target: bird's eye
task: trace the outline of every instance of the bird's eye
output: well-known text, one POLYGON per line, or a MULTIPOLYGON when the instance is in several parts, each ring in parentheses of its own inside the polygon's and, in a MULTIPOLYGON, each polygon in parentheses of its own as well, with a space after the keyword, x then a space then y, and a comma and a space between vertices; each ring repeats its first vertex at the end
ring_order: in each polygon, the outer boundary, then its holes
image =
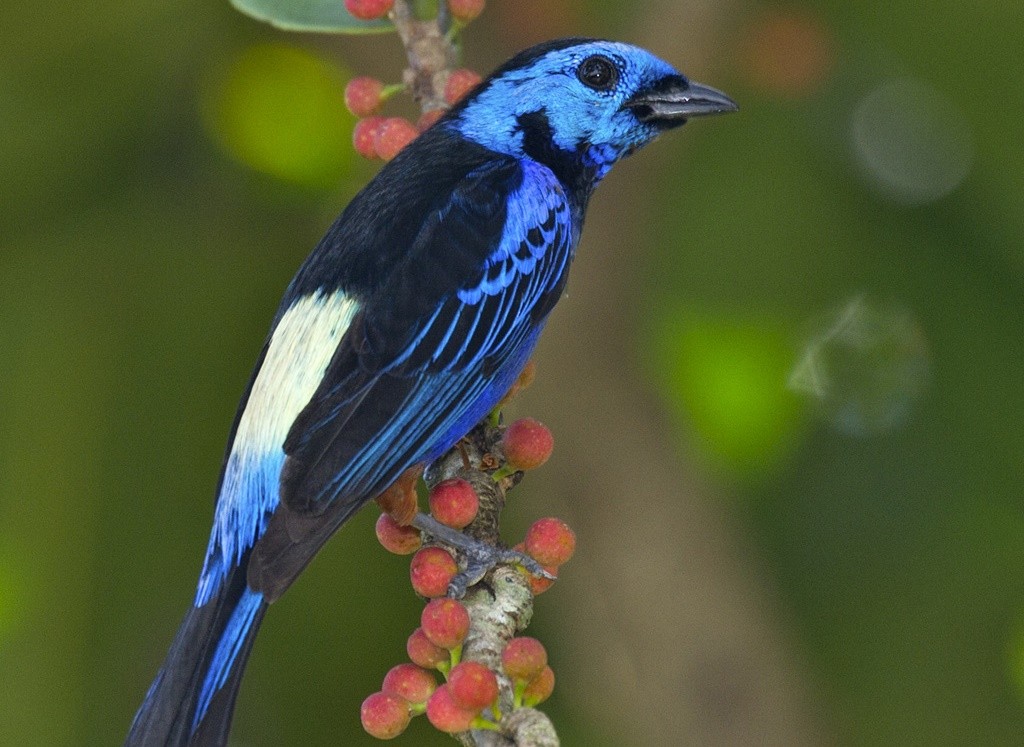
POLYGON ((618 80, 618 71, 613 62, 606 57, 599 55, 586 58, 578 67, 577 74, 580 81, 587 86, 595 90, 602 91, 609 90, 614 87, 618 80))

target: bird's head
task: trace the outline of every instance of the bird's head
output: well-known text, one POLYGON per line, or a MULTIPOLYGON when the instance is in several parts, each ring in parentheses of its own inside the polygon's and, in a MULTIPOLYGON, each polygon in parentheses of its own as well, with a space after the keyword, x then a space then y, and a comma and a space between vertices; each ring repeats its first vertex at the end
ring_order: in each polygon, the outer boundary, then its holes
POLYGON ((682 125, 691 117, 735 111, 737 105, 723 93, 688 80, 667 63, 643 49, 623 43, 588 39, 565 39, 542 44, 522 52, 493 73, 452 113, 451 122, 463 135, 497 152, 529 157, 563 171, 583 168, 596 183, 615 161, 645 145, 666 130, 682 125))

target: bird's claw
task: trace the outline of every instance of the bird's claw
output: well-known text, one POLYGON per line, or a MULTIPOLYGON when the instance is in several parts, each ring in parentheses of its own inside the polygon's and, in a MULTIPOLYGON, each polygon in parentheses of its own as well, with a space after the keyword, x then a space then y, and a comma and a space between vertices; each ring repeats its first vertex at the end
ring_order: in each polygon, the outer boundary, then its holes
POLYGON ((470 587, 479 582, 493 568, 502 564, 515 564, 521 566, 531 575, 548 579, 555 578, 530 556, 518 550, 493 546, 468 536, 439 522, 432 517, 423 513, 418 513, 412 521, 412 525, 443 543, 458 550, 464 566, 449 584, 449 595, 455 598, 462 598, 470 587))

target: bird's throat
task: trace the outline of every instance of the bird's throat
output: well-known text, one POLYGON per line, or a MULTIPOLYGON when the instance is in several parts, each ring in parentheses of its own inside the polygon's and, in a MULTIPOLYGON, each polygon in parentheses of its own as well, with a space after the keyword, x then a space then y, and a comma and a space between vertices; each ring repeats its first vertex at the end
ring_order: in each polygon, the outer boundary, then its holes
POLYGON ((517 116, 517 125, 522 133, 522 149, 527 157, 550 168, 565 189, 575 207, 584 208, 591 192, 611 167, 613 161, 591 157, 592 148, 587 143, 575 150, 567 150, 556 145, 548 116, 544 109, 517 116))

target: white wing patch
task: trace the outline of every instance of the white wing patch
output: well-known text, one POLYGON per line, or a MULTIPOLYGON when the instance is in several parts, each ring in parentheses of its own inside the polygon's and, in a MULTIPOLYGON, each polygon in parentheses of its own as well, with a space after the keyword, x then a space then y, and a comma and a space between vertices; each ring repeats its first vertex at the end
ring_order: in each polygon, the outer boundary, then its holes
POLYGON ((314 295, 301 298, 287 310, 274 331, 264 362, 254 383, 244 412, 241 416, 232 452, 245 451, 264 453, 281 448, 292 423, 311 398, 320 382, 341 338, 347 329, 357 308, 356 301, 338 292, 328 296, 314 295))
POLYGON ((197 607, 209 601, 223 577, 265 530, 267 519, 278 503, 280 472, 284 459, 283 445, 293 422, 314 394, 358 307, 357 302, 340 292, 329 294, 316 294, 299 298, 282 316, 272 335, 263 363, 251 389, 245 409, 240 417, 217 503, 213 528, 196 598, 197 607))

